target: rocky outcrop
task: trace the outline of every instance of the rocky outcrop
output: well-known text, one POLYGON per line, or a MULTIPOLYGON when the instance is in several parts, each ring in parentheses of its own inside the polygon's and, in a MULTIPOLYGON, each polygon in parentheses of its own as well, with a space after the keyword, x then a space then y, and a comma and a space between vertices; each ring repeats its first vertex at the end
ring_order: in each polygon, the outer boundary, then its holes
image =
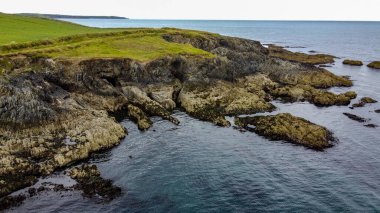
POLYGON ((342 63, 346 65, 358 66, 362 66, 363 64, 363 62, 358 60, 351 60, 347 59, 342 62, 342 63))
POLYGON ((131 119, 137 123, 139 129, 142 130, 146 130, 150 128, 152 124, 152 122, 148 116, 139 108, 135 106, 131 105, 128 105, 128 115, 131 119))
POLYGON ((296 117, 288 113, 284 113, 280 114, 267 116, 243 117, 235 117, 235 124, 243 128, 256 133, 272 140, 281 140, 300 145, 313 149, 318 150, 322 150, 332 146, 332 142, 335 140, 332 135, 332 133, 325 128, 321 126, 312 123, 302 118, 296 117))
POLYGON ((170 114, 175 107, 181 107, 192 116, 223 126, 230 125, 224 116, 231 115, 249 114, 273 110, 274 106, 268 102, 278 97, 274 91, 284 88, 295 88, 300 85, 313 94, 312 99, 305 95, 316 103, 344 104, 355 94, 336 95, 320 90, 336 86, 351 86, 352 82, 346 78, 335 75, 326 70, 309 65, 270 56, 268 49, 264 48, 259 42, 208 34, 192 37, 187 34, 176 33, 163 35, 166 41, 190 44, 196 47, 213 53, 215 57, 205 57, 173 55, 147 62, 139 62, 129 58, 58 59, 24 56, 1 57, 0 99, 0 197, 34 183, 37 177, 50 174, 57 169, 88 157, 90 153, 115 146, 128 133, 111 115, 121 111, 137 123, 139 128, 143 130, 149 128, 152 124, 148 116, 159 116, 176 124, 180 122, 170 114), (317 94, 330 97, 322 101, 315 101, 317 94))
POLYGON ((354 104, 353 104, 351 108, 353 109, 354 108, 363 107, 368 104, 375 103, 377 103, 377 101, 369 97, 365 97, 361 98, 359 102, 354 104))
POLYGON ((186 112, 193 116, 203 120, 210 121, 219 126, 229 126, 230 124, 225 120, 224 116, 228 115, 251 114, 273 110, 275 107, 271 104, 265 101, 263 97, 256 93, 249 92, 247 88, 228 82, 219 80, 220 81, 200 82, 189 82, 185 83, 183 88, 180 93, 178 99, 180 105, 184 108, 186 112))
POLYGON ((370 67, 368 68, 379 69, 380 69, 380 61, 375 61, 373 62, 372 62, 366 66, 370 67))
POLYGON ((340 94, 335 94, 324 90, 316 89, 313 87, 306 85, 298 85, 294 86, 287 86, 274 89, 269 92, 273 96, 289 102, 303 101, 307 101, 316 105, 317 106, 326 106, 339 105, 337 106, 344 105, 349 105, 352 99, 356 99, 356 93, 352 91, 340 94))
POLYGON ((322 64, 326 64, 333 63, 335 57, 330 55, 322 54, 317 54, 311 55, 303 53, 296 52, 296 53, 289 51, 280 46, 275 45, 271 44, 272 45, 268 45, 269 54, 274 57, 280 58, 281 59, 293 61, 303 63, 315 65, 322 64))

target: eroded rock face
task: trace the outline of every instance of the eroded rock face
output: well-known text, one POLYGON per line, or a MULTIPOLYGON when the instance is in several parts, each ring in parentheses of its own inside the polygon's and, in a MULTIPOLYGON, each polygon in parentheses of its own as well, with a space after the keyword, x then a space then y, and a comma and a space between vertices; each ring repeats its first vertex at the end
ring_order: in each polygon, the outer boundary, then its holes
POLYGON ((129 117, 137 123, 140 129, 147 129, 151 124, 149 116, 159 116, 176 124, 178 120, 170 114, 175 107, 181 107, 192 116, 223 126, 230 125, 224 116, 231 115, 249 114, 274 110, 274 106, 268 102, 277 97, 273 91, 298 88, 302 84, 302 97, 306 96, 309 101, 326 105, 343 104, 353 97, 354 93, 337 95, 320 90, 336 86, 351 86, 352 82, 346 78, 334 75, 327 70, 289 60, 283 60, 270 55, 268 49, 264 48, 259 42, 229 37, 206 35, 202 37, 189 37, 181 33, 164 35, 166 41, 190 44, 214 54, 215 58, 204 58, 189 56, 169 56, 145 63, 123 58, 107 59, 54 59, 40 58, 34 59, 24 56, 16 56, 8 58, 1 58, 0 101, 0 197, 31 184, 40 176, 50 174, 58 168, 88 157, 90 153, 116 146, 128 132, 109 114, 124 110, 129 117), (323 100, 314 97, 319 95, 327 98, 323 100))
POLYGON ((267 138, 274 140, 283 140, 292 143, 300 145, 313 149, 318 150, 322 150, 332 146, 331 142, 335 141, 334 140, 332 133, 325 128, 321 126, 312 123, 302 118, 296 117, 288 113, 284 113, 280 114, 267 116, 245 117, 236 117, 235 122, 238 126, 254 132, 267 138), (254 127, 250 126, 253 125, 254 127))

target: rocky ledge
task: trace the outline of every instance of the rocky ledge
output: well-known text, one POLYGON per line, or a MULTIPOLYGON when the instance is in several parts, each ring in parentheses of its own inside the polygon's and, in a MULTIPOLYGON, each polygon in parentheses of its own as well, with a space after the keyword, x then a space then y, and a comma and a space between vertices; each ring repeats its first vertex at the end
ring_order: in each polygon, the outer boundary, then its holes
MULTIPOLYGON (((351 86, 352 82, 344 77, 337 76, 324 69, 316 67, 306 61, 302 63, 282 59, 272 54, 258 42, 250 40, 206 34, 200 37, 179 33, 169 33, 162 36, 166 41, 187 44, 211 53, 215 57, 206 57, 183 55, 170 55, 150 61, 142 62, 127 58, 55 59, 20 54, 1 57, 0 102, 0 198, 17 190, 33 184, 40 176, 48 175, 57 169, 88 157, 90 153, 118 145, 127 132, 117 120, 124 115, 135 121, 141 130, 147 129, 153 124, 149 116, 159 116, 175 124, 180 122, 170 112, 175 108, 181 108, 192 116, 222 126, 230 125, 224 116, 228 115, 233 116, 273 111, 275 107, 269 101, 280 98, 284 101, 308 101, 319 106, 346 105, 356 97, 355 93, 334 94, 324 90, 336 86, 351 86)), ((255 131, 272 138, 288 140, 318 150, 329 147, 330 133, 325 129, 299 118, 295 119, 291 115, 285 114, 280 116, 254 118, 252 122, 259 124, 255 131), (281 129, 280 124, 294 121, 298 124, 290 128, 281 129)), ((87 177, 79 177, 76 170, 71 174, 81 182, 85 182, 87 177)))
POLYGON ((272 140, 281 140, 300 145, 313 149, 318 150, 322 150, 332 146, 332 144, 335 140, 330 131, 323 127, 312 123, 302 118, 296 117, 288 113, 284 113, 280 114, 267 116, 243 117, 235 117, 235 123, 239 126, 243 128, 256 133, 272 140))

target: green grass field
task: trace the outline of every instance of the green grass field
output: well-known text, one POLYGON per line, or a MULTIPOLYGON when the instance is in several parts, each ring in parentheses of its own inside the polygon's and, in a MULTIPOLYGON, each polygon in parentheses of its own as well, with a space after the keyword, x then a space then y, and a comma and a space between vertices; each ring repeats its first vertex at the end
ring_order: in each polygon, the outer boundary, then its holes
MULTIPOLYGON (((45 40, 59 37, 72 35, 77 34, 91 33, 104 32, 111 31, 110 29, 92 28, 70 23, 61 21, 57 21, 43 18, 21 16, 19 15, 13 15, 0 13, 0 45, 15 43, 35 41, 38 40, 45 40)), ((112 31, 116 30, 114 28, 112 31)))
POLYGON ((198 36, 209 36, 210 34, 203 32, 187 30, 169 29, 110 29, 92 28, 66 22, 34 17, 27 17, 16 15, 0 14, 0 56, 21 54, 43 56, 55 58, 113 58, 117 57, 130 58, 140 61, 147 61, 170 55, 187 55, 194 56, 213 57, 213 54, 194 47, 188 44, 181 44, 169 42, 162 38, 162 34, 175 33, 181 33, 191 37, 198 36))

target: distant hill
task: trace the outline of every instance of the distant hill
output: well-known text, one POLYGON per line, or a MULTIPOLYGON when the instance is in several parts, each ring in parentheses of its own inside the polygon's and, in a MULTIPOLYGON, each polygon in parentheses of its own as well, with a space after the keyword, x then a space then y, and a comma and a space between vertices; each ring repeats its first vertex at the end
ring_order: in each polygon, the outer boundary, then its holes
POLYGON ((86 16, 70 15, 52 14, 47 14, 29 13, 19 13, 18 15, 28 16, 37 17, 41 17, 55 19, 128 19, 128 18, 116 16, 86 16))

